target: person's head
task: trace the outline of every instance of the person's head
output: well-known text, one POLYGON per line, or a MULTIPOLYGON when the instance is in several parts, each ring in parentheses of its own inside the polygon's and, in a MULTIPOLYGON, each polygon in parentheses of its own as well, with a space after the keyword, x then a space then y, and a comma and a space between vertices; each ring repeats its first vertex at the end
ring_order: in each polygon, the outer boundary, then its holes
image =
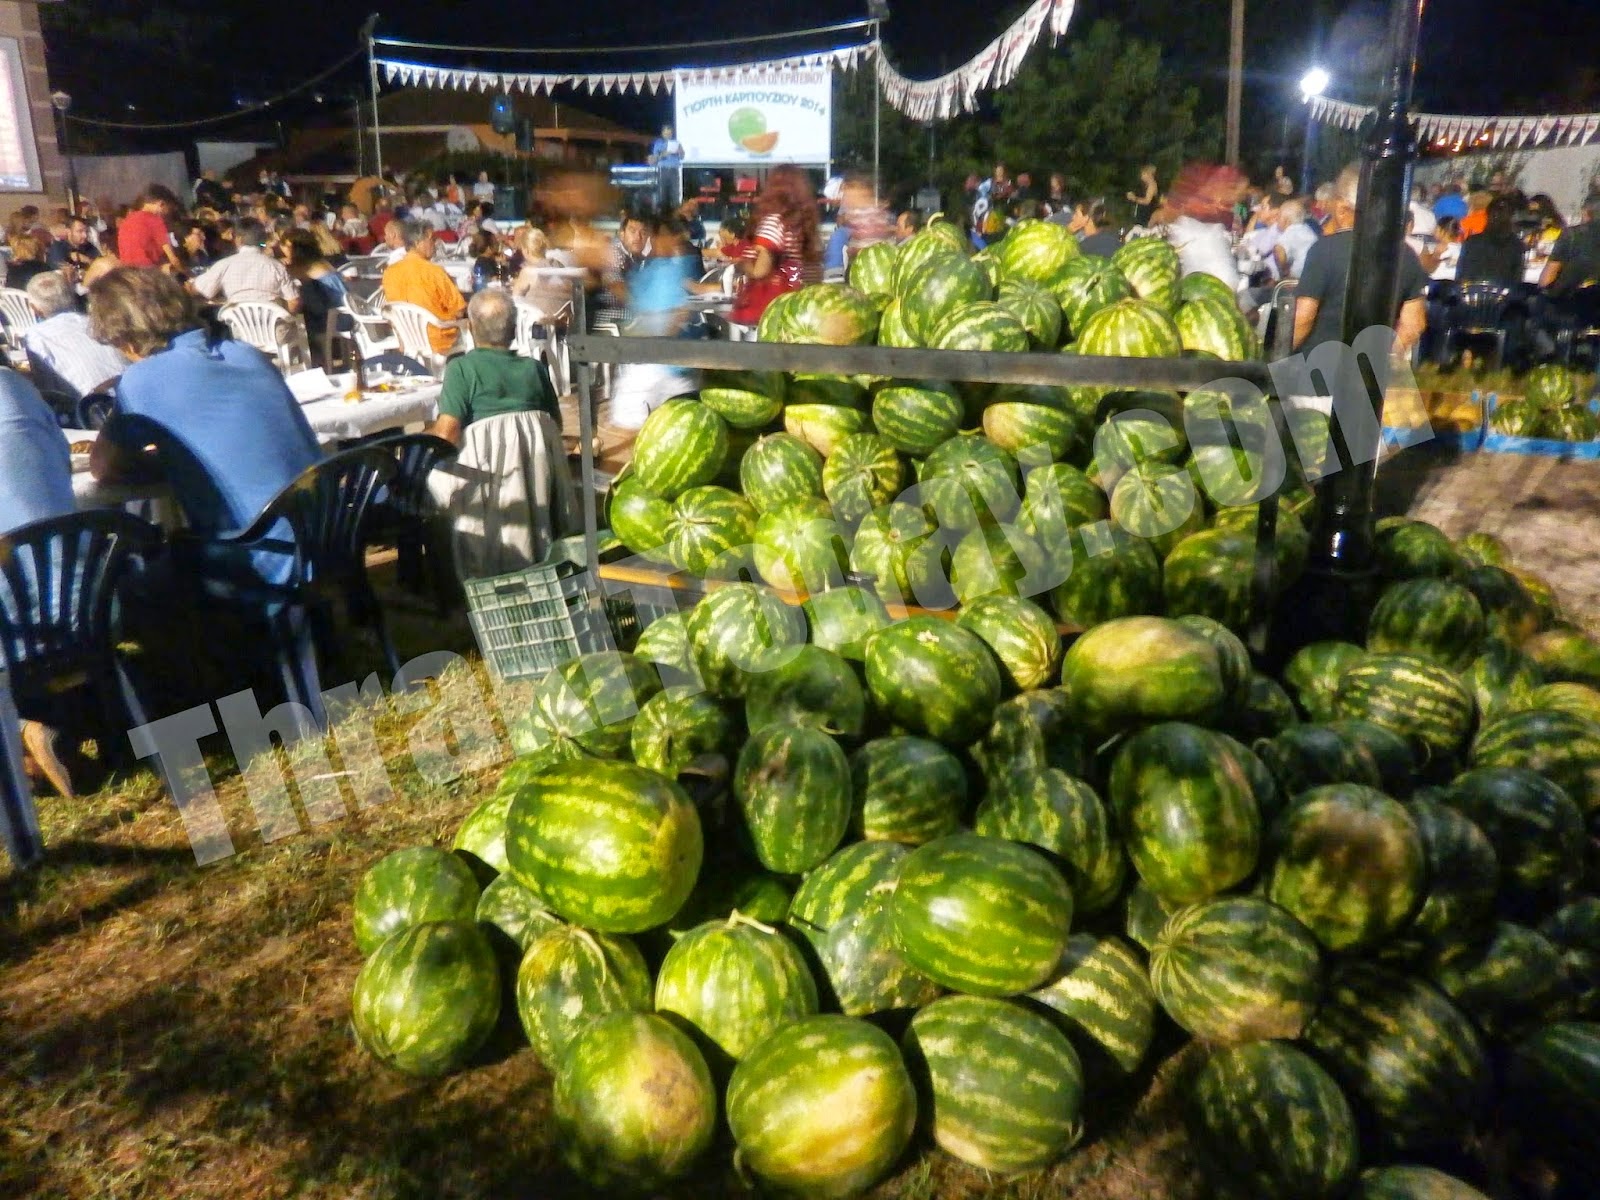
POLYGON ((689 231, 686 223, 677 215, 661 217, 655 223, 651 237, 652 255, 658 258, 669 258, 680 257, 689 252, 689 231))
POLYGON ((1291 196, 1283 201, 1279 206, 1277 212, 1277 224, 1280 229, 1285 230, 1305 221, 1307 216, 1307 207, 1304 200, 1291 196))
POLYGON ((1009 176, 1008 169, 1004 163, 997 163, 994 168, 992 177, 994 181, 1003 183, 1008 180, 1009 176))
POLYGON ((341 220, 350 220, 359 219, 359 209, 355 204, 347 202, 341 205, 339 209, 341 220))
POLYGON ((649 240, 649 228, 644 219, 636 214, 624 214, 619 227, 618 238, 622 245, 630 254, 639 255, 643 253, 649 240))
POLYGON ((477 181, 480 183, 489 183, 489 175, 487 170, 483 170, 478 173, 477 181))
POLYGON ((1360 167, 1356 164, 1351 164, 1343 168, 1333 183, 1329 211, 1336 228, 1342 230, 1353 228, 1358 206, 1360 179, 1360 167))
POLYGON ((1435 231, 1435 240, 1441 243, 1450 243, 1459 240, 1460 232, 1458 219, 1452 216, 1438 218, 1435 231))
POLYGON ((874 207, 876 202, 876 194, 870 179, 861 173, 852 172, 845 175, 840 191, 840 207, 847 209, 861 209, 874 207))
POLYGON ((1519 209, 1515 201, 1508 195, 1497 195, 1490 202, 1486 211, 1486 232, 1500 237, 1515 236, 1515 224, 1519 209))
POLYGON ((1043 211, 1039 200, 1028 198, 1014 204, 1013 209, 1015 217, 1020 220, 1037 220, 1043 211))
POLYGON ((786 228, 798 232, 801 248, 801 258, 807 261, 820 260, 819 216, 814 192, 810 179, 802 169, 791 165, 783 165, 771 170, 756 207, 756 216, 777 215, 786 228))
POLYGON ((304 226, 310 224, 312 216, 311 206, 302 203, 294 205, 292 211, 292 218, 296 225, 304 226))
POLYGON ((26 290, 31 302, 42 318, 47 319, 61 313, 72 311, 76 308, 76 296, 73 288, 64 274, 58 271, 46 271, 36 275, 27 283, 26 290))
POLYGON ((531 223, 526 223, 518 229, 514 239, 514 246, 527 262, 542 263, 547 257, 549 248, 548 237, 544 231, 531 223))
POLYGON ((268 227, 261 221, 253 217, 246 217, 234 223, 234 241, 236 246, 242 249, 247 247, 260 248, 266 245, 268 238, 268 227))
POLYGON ((1023 172, 1018 175, 1016 179, 1016 183, 1019 188, 1026 188, 1031 187, 1031 175, 1027 172, 1023 172))
POLYGON ((964 189, 969 192, 976 190, 980 183, 980 177, 975 173, 970 173, 964 182, 964 189))
POLYGON ((1154 182, 1156 178, 1156 168, 1154 164, 1145 164, 1141 166, 1139 174, 1142 181, 1154 182))
POLYGON ((903 240, 911 237, 920 231, 923 226, 922 214, 913 208, 902 211, 897 215, 895 229, 897 237, 903 240))
POLYGON ((486 288, 475 293, 469 302, 467 314, 474 342, 479 348, 508 349, 515 339, 517 318, 515 304, 508 292, 498 288, 486 288))
POLYGON ((90 229, 88 222, 81 216, 72 218, 67 227, 67 240, 73 247, 81 247, 89 241, 90 229))
POLYGON ((30 232, 19 234, 10 239, 11 256, 13 263, 20 263, 40 261, 44 256, 44 246, 38 237, 30 232))
POLYGON ((475 259, 494 256, 498 248, 497 241, 493 234, 480 230, 471 237, 468 246, 469 256, 475 259))
POLYGON ((665 140, 671 140, 674 136, 674 127, 670 124, 664 124, 661 129, 661 137, 665 140))
POLYGON ((318 264, 325 264, 325 256, 316 238, 310 231, 296 229, 287 234, 283 240, 287 266, 292 273, 302 275, 318 264))
POLYGON ((700 202, 699 197, 691 197, 684 200, 676 211, 676 215, 686 222, 697 220, 700 202))
POLYGON ((177 280, 155 269, 116 266, 92 283, 89 290, 90 333, 96 340, 113 347, 134 360, 146 358, 166 348, 174 337, 200 326, 192 297, 177 280))
POLYGON ((726 218, 720 223, 718 235, 720 244, 725 245, 744 238, 747 231, 747 225, 742 217, 735 215, 726 218))
POLYGON ((472 205, 469 211, 469 215, 473 220, 481 222, 492 218, 494 213, 494 205, 487 201, 479 201, 472 205))
POLYGON ((404 248, 409 252, 417 254, 421 257, 431 259, 436 249, 436 241, 433 228, 429 223, 419 220, 407 220, 401 224, 404 248))
POLYGON ((145 188, 138 198, 137 203, 138 207, 170 217, 178 212, 181 206, 177 197, 171 190, 160 184, 151 184, 145 188))
POLYGON ((391 250, 402 250, 406 248, 405 227, 406 222, 395 219, 388 222, 384 227, 383 240, 384 245, 391 250))
POLYGON ((209 239, 207 231, 204 225, 197 221, 189 221, 182 226, 181 247, 185 253, 191 256, 206 251, 209 244, 209 239))
POLYGON ((1487 187, 1490 192, 1498 194, 1510 190, 1510 183, 1507 174, 1504 170, 1496 170, 1491 175, 1487 187))
POLYGON ((1049 175, 1048 182, 1049 191, 1052 197, 1059 197, 1065 194, 1066 184, 1064 175, 1059 172, 1053 172, 1049 175))

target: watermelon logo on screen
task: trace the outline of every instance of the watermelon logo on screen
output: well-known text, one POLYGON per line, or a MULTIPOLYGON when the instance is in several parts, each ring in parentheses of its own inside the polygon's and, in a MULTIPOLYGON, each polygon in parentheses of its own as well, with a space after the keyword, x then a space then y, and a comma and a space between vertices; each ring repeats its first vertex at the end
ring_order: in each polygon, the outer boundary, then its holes
POLYGON ((747 106, 737 109, 729 118, 728 127, 731 140, 738 146, 752 154, 763 155, 772 153, 779 139, 779 132, 768 131, 766 115, 759 109, 747 106))

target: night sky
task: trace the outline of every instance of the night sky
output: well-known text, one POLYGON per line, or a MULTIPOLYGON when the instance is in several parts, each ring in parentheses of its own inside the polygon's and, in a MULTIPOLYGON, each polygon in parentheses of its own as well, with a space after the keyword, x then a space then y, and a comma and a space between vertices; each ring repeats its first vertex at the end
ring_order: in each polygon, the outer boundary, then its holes
MULTIPOLYGON (((354 47, 358 28, 376 0, 276 0, 270 5, 217 4, 214 0, 72 0, 45 8, 53 81, 75 94, 77 113, 139 121, 205 116, 297 82, 354 47), (119 30, 95 36, 118 19, 142 21, 155 35, 141 57, 156 70, 129 71, 129 54, 140 54, 142 36, 119 30)), ((1445 112, 1552 112, 1600 110, 1600 73, 1592 49, 1600 43, 1600 6, 1571 0, 1519 0, 1514 6, 1482 0, 1433 0, 1426 13, 1418 85, 1418 107, 1445 112)), ((531 20, 505 21, 520 6, 391 2, 381 5, 380 33, 423 40, 577 46, 692 40, 783 31, 861 17, 865 0, 694 0, 661 6, 611 0, 521 7, 531 20)), ((1299 0, 1291 5, 1251 0, 1247 21, 1248 143, 1256 121, 1264 131, 1294 95, 1294 84, 1315 56, 1335 74, 1334 94, 1357 99, 1363 70, 1379 70, 1386 6, 1371 0, 1299 0)), ((1223 104, 1228 0, 1079 0, 1074 28, 1107 16, 1163 43, 1174 78, 1200 86, 1208 103, 1223 104)), ((952 0, 891 1, 892 18, 884 34, 892 55, 905 73, 924 78, 964 62, 1021 11, 1024 3, 984 5, 952 0)), ((575 100, 632 122, 650 124, 669 115, 670 100, 610 106, 575 100)), ((582 61, 477 55, 458 65, 547 69, 582 61)), ((615 69, 680 64, 711 52, 613 60, 615 69)), ((328 83, 328 95, 359 87, 365 74, 357 64, 328 83)), ((278 111, 288 123, 316 107, 309 96, 278 111)), ((749 47, 753 56, 780 54, 791 47, 769 42, 749 47)), ((445 58, 420 51, 389 51, 396 56, 445 58)))

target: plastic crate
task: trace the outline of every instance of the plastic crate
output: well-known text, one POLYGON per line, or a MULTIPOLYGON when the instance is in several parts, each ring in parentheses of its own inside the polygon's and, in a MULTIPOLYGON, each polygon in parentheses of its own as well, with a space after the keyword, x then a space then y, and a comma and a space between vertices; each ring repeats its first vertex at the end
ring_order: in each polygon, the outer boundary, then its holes
POLYGON ((540 678, 550 670, 586 653, 617 649, 618 641, 597 585, 583 569, 566 562, 537 566, 493 578, 470 580, 464 582, 470 625, 492 677, 501 682, 540 678))

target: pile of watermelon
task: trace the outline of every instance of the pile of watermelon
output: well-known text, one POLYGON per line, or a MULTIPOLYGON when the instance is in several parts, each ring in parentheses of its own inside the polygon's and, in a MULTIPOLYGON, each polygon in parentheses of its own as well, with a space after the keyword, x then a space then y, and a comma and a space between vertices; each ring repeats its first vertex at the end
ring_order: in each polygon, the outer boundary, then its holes
POLYGON ((1360 643, 1316 642, 1269 675, 1245 648, 1241 614, 1112 615, 1066 643, 1044 610, 1017 595, 981 595, 954 618, 891 619, 876 594, 856 585, 812 593, 802 608, 752 581, 716 585, 698 605, 650 624, 635 652, 586 655, 546 676, 518 727, 522 753, 445 849, 402 849, 372 866, 355 896, 355 940, 368 957, 354 987, 354 1034, 383 1063, 420 1077, 471 1067, 495 1029, 515 1024, 552 1076, 559 1148, 571 1170, 604 1194, 650 1190, 717 1165, 730 1140, 741 1169, 775 1195, 857 1196, 929 1145, 997 1176, 1040 1171, 1069 1153, 1186 1041, 1197 1043, 1184 1086, 1190 1136, 1220 1194, 1303 1200, 1479 1200, 1469 1149, 1489 1144, 1584 1191, 1600 1087, 1600 645, 1563 620, 1551 590, 1484 534, 1454 542, 1422 522, 1385 520, 1376 539, 1385 584, 1360 643))
POLYGON ((1523 396, 1496 403, 1489 416, 1490 429, 1499 434, 1573 442, 1600 441, 1600 416, 1593 410, 1584 377, 1565 365, 1552 363, 1540 366, 1528 373, 1523 382, 1523 396))

